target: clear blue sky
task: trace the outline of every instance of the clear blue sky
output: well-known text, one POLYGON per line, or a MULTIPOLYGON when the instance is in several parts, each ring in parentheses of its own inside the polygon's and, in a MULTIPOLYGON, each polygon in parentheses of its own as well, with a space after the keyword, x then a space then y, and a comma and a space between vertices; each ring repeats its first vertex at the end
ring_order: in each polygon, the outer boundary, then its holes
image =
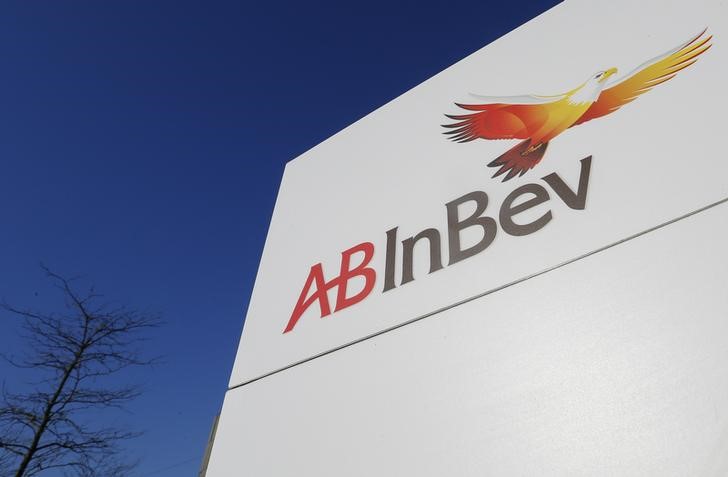
MULTIPOLYGON (((123 419, 147 433, 127 447, 142 459, 138 476, 196 476, 212 420, 221 405, 284 164, 329 136, 556 3, 551 1, 366 2, 80 1, 4 1, 0 7, 0 213, 0 297, 14 304, 48 308, 58 301, 37 265, 41 261, 59 273, 84 275, 111 299, 163 313, 166 323, 148 342, 151 353, 164 355, 164 363, 139 375, 147 390, 123 419)), ((0 349, 12 352, 20 348, 14 319, 0 314, 0 349)), ((24 379, 15 371, 0 363, 0 379, 12 386, 24 379)), ((518 59, 515 68, 528 69, 528 59, 518 59)))

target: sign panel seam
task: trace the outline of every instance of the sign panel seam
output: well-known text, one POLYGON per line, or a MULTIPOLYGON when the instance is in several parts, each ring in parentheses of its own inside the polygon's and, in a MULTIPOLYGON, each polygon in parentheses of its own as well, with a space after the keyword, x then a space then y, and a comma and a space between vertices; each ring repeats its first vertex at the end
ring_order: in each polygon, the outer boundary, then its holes
POLYGON ((254 382, 324 356, 406 326, 432 316, 497 292, 528 280, 545 274, 609 249, 663 228, 682 220, 728 202, 728 196, 717 201, 654 226, 565 261, 480 293, 392 326, 303 359, 232 386, 228 386, 228 391, 243 387, 254 382))

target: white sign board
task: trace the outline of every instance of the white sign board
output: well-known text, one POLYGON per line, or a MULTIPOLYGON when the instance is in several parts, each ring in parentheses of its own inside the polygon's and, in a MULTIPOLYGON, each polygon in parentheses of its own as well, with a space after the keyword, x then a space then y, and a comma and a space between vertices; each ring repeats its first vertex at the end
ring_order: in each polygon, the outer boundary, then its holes
POLYGON ((728 204, 723 204, 574 263, 412 324, 227 392, 226 399, 207 477, 268 476, 368 477, 372 476, 463 477, 502 476, 598 476, 671 477, 728 475, 728 295, 725 288, 728 281, 728 204))
POLYGON ((231 388, 546 271, 728 197, 728 163, 724 154, 728 74, 728 6, 721 1, 679 2, 617 0, 609 3, 565 2, 452 66, 287 164, 230 381, 231 388), (491 178, 505 163, 504 174, 491 178))

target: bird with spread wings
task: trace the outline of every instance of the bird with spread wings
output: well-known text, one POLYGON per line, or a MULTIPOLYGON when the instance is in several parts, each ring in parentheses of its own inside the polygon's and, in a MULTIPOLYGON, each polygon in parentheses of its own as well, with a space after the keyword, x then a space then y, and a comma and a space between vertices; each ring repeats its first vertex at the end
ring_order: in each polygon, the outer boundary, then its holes
POLYGON ((565 93, 552 96, 529 95, 506 97, 490 97, 473 95, 485 101, 481 104, 455 104, 459 107, 472 113, 446 116, 456 122, 442 126, 449 129, 445 133, 454 141, 463 143, 479 139, 521 139, 524 140, 487 165, 498 168, 493 177, 505 174, 503 181, 523 175, 539 163, 543 157, 549 142, 568 128, 610 114, 656 86, 671 79, 681 70, 695 63, 700 55, 710 48, 712 37, 704 31, 689 41, 644 63, 622 78, 609 80, 617 72, 616 68, 599 71, 582 84, 565 93))

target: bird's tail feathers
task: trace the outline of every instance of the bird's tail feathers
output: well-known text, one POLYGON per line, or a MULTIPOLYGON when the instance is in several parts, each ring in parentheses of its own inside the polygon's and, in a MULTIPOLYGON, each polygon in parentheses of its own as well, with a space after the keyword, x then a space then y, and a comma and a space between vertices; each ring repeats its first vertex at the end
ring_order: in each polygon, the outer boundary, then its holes
POLYGON ((494 178, 506 174, 501 181, 506 182, 517 175, 522 176, 540 162, 544 155, 548 146, 548 142, 543 143, 537 148, 529 152, 527 152, 531 144, 531 139, 526 139, 509 150, 488 164, 489 167, 497 167, 499 168, 492 177, 494 178))

